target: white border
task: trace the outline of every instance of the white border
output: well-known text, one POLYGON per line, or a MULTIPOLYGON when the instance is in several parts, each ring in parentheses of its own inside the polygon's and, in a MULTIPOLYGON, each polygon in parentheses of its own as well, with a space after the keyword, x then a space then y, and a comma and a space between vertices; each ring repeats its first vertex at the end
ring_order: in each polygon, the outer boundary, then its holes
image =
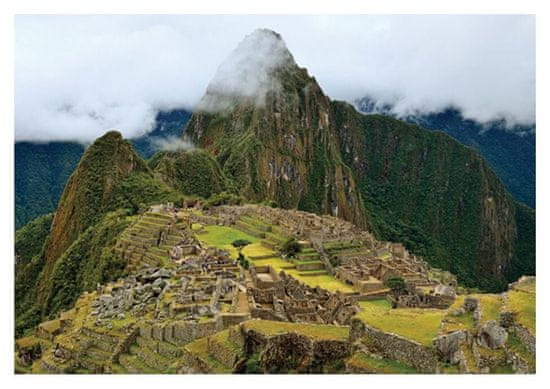
POLYGON ((5 0, 1 3, 0 24, 0 111, 2 138, 1 166, 3 183, 1 214, 2 264, 3 310, 10 313, 2 315, 0 337, 2 346, 1 363, 3 387, 63 387, 96 388, 101 385, 124 385, 133 387, 184 386, 249 387, 286 388, 303 386, 339 388, 345 385, 375 386, 386 388, 397 386, 407 387, 413 386, 454 388, 475 387, 486 385, 515 388, 541 386, 548 374, 548 334, 539 330, 548 327, 548 313, 542 296, 550 296, 547 285, 549 251, 544 244, 544 236, 548 231, 549 210, 544 201, 549 188, 545 173, 550 164, 549 154, 545 154, 550 129, 548 113, 548 70, 550 66, 548 57, 550 18, 543 1, 527 0, 518 1, 502 0, 485 1, 477 0, 446 1, 428 0, 423 1, 401 0, 356 1, 302 0, 250 1, 242 0, 205 0, 192 2, 180 0, 96 0, 92 1, 66 0, 31 0, 25 1, 5 0), (538 288, 537 323, 539 328, 537 343, 539 351, 537 357, 538 372, 536 376, 348 376, 94 376, 13 376, 13 203, 13 139, 13 70, 14 14, 47 14, 64 13, 159 14, 167 13, 210 14, 232 13, 237 14, 344 14, 361 13, 376 14, 419 13, 432 14, 442 13, 465 14, 537 14, 537 101, 539 109, 537 113, 537 169, 539 173, 537 180, 537 259, 538 288))

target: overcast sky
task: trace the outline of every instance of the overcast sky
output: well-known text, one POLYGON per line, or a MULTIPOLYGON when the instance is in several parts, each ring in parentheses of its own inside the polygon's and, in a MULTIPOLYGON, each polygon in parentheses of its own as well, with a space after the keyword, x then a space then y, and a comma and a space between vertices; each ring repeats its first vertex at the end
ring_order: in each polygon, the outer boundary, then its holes
POLYGON ((15 50, 15 140, 91 140, 113 128, 119 129, 127 137, 139 135, 150 130, 157 111, 175 108, 192 109, 199 102, 218 67, 243 38, 257 28, 270 28, 280 33, 298 64, 307 68, 331 98, 352 101, 367 94, 395 104, 399 113, 436 111, 450 105, 460 108, 467 117, 483 121, 505 117, 510 123, 532 124, 535 119, 535 19, 531 16, 221 16, 17 16, 15 50))

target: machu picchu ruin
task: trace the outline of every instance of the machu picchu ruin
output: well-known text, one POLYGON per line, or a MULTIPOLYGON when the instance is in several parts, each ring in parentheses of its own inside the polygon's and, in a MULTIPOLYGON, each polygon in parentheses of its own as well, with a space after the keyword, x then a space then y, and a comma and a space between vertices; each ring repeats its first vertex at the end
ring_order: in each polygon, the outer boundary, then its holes
MULTIPOLYGON (((68 175, 58 199, 47 212, 14 231, 14 345, 10 350, 14 374, 202 374, 492 374, 536 374, 536 211, 517 201, 478 150, 447 135, 385 114, 362 114, 350 103, 331 99, 307 69, 298 65, 279 33, 262 27, 247 35, 222 63, 190 112, 173 111, 162 125, 155 121, 155 139, 144 128, 154 121, 141 118, 139 142, 94 109, 86 113, 86 120, 105 119, 103 135, 83 146, 80 160, 68 175), (134 145, 149 143, 145 158, 134 145)), ((163 106, 180 107, 157 97, 147 115, 163 106)), ((131 85, 155 84, 142 74, 131 85)), ((63 103, 56 115, 79 110, 63 103)), ((164 91, 177 80, 157 86, 164 91)), ((142 109, 137 98, 131 109, 142 109)), ((30 203, 28 216, 37 212, 30 203)), ((118 112, 116 101, 107 105, 118 112)), ((173 30, 155 29, 161 35, 173 30)), ((141 45, 141 34, 132 38, 141 45)), ((168 55, 158 64, 172 61, 168 55)))
POLYGON ((291 372, 300 373, 463 373, 534 372, 535 338, 533 318, 517 301, 518 293, 534 300, 535 277, 523 277, 502 294, 458 294, 456 277, 432 268, 420 258, 411 254, 400 244, 378 241, 371 234, 341 219, 259 205, 219 206, 206 209, 199 202, 178 207, 171 203, 151 206, 131 222, 118 237, 110 250, 126 263, 124 277, 82 293, 71 310, 61 312, 53 319, 42 323, 16 342, 16 371, 32 373, 108 373, 115 374, 291 372), (298 252, 290 256, 282 250, 290 238, 298 243, 298 252), (411 316, 416 318, 414 326, 403 327, 402 319, 411 316), (239 239, 249 242, 243 247, 235 248, 232 243, 239 239), (401 280, 404 290, 397 290, 392 281, 401 280))

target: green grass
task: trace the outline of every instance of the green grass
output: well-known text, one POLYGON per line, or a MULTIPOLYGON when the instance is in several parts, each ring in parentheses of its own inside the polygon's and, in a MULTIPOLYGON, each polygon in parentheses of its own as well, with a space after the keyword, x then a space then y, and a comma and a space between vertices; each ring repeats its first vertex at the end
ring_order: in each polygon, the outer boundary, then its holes
POLYGON ((496 294, 476 294, 471 297, 477 298, 481 305, 481 322, 484 323, 491 320, 499 321, 502 304, 502 299, 500 295, 496 294))
POLYGON ((399 362, 385 358, 381 359, 377 359, 362 352, 357 352, 352 357, 347 360, 347 364, 363 369, 369 373, 382 374, 418 374, 417 370, 399 362))
POLYGON ((511 290, 508 294, 507 308, 509 311, 516 312, 516 319, 518 323, 526 328, 534 335, 536 335, 536 296, 535 294, 517 290, 511 290))
POLYGON ((232 372, 232 369, 227 367, 217 360, 210 355, 208 351, 208 337, 203 337, 188 344, 185 347, 190 353, 206 362, 212 369, 216 373, 224 374, 228 374, 232 372))
POLYGON ((276 255, 274 251, 268 248, 267 248, 260 243, 253 243, 244 247, 242 251, 243 254, 248 257, 253 256, 276 255))
POLYGON ((509 334, 506 345, 508 349, 516 353, 525 360, 528 364, 530 369, 534 370, 536 366, 536 362, 535 355, 527 350, 527 349, 523 344, 517 334, 513 332, 509 334))
POLYGON ((251 320, 243 323, 243 327, 247 330, 254 330, 267 336, 289 333, 292 332, 319 340, 333 340, 346 341, 349 335, 349 327, 345 326, 324 325, 320 325, 300 323, 281 322, 264 320, 251 320))
POLYGON ((387 301, 383 300, 358 302, 362 310, 356 316, 367 324, 382 331, 394 333, 417 342, 426 346, 431 346, 433 338, 437 336, 441 322, 446 313, 446 310, 414 308, 406 308, 392 309, 387 301))
POLYGON ((208 225, 204 227, 204 233, 197 235, 197 238, 209 246, 227 250, 233 258, 236 258, 238 254, 238 250, 232 246, 232 242, 241 239, 250 241, 252 243, 259 243, 260 239, 232 227, 208 225))

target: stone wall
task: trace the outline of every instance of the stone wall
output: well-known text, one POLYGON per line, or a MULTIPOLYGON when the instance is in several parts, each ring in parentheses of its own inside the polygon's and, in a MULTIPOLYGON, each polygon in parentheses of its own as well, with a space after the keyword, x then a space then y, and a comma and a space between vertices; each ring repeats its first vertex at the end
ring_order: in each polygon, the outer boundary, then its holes
POLYGON ((149 340, 165 341, 179 345, 184 345, 198 338, 211 335, 218 331, 216 320, 209 320, 211 321, 199 322, 192 322, 178 321, 164 324, 156 323, 152 324, 144 322, 139 324, 139 336, 149 340))
POLYGON ((392 333, 387 333, 371 327, 367 325, 358 319, 352 319, 350 333, 350 342, 354 342, 358 341, 362 343, 372 352, 382 355, 387 358, 396 360, 412 367, 423 373, 435 373, 437 365, 437 356, 435 348, 424 346, 416 342, 392 333))

